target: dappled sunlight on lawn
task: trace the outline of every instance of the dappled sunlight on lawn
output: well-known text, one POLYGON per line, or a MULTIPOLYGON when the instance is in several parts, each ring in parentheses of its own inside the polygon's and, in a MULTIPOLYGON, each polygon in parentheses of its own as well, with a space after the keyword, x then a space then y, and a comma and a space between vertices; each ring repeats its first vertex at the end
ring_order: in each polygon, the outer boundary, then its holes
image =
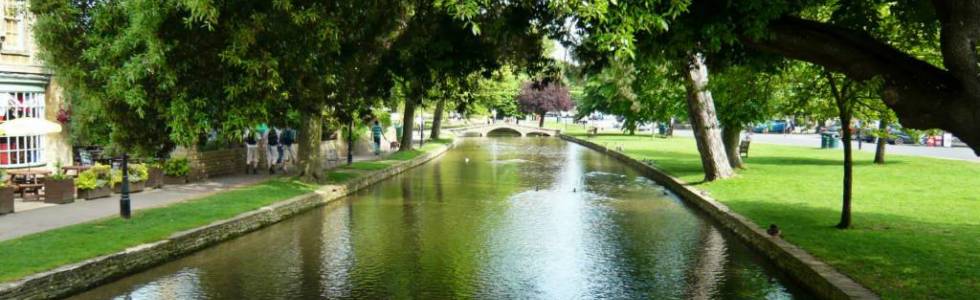
MULTIPOLYGON (((885 165, 873 165, 873 153, 854 153, 853 230, 833 229, 839 218, 842 197, 843 155, 841 149, 827 150, 804 147, 752 144, 745 166, 735 178, 696 185, 715 198, 759 225, 778 224, 790 242, 798 245, 857 279, 886 298, 912 297, 968 298, 980 288, 980 223, 980 195, 980 164, 951 160, 891 155, 887 156, 885 165)), ((621 146, 628 155, 651 164, 688 182, 699 182, 703 177, 694 139, 602 134, 588 140, 613 149, 621 146)))

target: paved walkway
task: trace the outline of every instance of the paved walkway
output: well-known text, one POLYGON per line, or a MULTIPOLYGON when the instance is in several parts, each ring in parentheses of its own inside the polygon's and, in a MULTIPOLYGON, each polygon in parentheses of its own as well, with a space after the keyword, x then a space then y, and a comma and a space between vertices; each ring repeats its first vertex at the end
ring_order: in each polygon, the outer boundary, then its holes
MULTIPOLYGON (((118 215, 119 211, 119 194, 114 194, 110 197, 91 200, 77 199, 74 203, 59 205, 40 205, 36 202, 18 203, 17 209, 26 208, 31 205, 36 206, 31 209, 0 216, 0 241, 8 240, 26 235, 118 215)), ((148 208, 157 207, 201 197, 206 195, 260 182, 272 177, 265 172, 260 171, 258 175, 239 174, 212 178, 205 181, 181 185, 169 185, 159 189, 147 189, 142 192, 131 194, 131 203, 133 211, 148 208)), ((354 161, 375 160, 382 157, 370 155, 354 156, 354 161)))

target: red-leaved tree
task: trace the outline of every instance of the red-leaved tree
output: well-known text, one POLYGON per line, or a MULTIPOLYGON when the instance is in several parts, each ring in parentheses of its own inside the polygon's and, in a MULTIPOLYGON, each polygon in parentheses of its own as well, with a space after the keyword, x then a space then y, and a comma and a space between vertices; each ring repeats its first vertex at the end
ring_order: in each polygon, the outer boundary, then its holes
POLYGON ((551 82, 545 82, 539 81, 528 82, 523 84, 517 99, 520 110, 525 113, 530 113, 539 117, 539 127, 543 127, 545 113, 552 111, 556 112, 561 111, 566 111, 572 109, 574 105, 571 100, 568 88, 562 85, 551 82))

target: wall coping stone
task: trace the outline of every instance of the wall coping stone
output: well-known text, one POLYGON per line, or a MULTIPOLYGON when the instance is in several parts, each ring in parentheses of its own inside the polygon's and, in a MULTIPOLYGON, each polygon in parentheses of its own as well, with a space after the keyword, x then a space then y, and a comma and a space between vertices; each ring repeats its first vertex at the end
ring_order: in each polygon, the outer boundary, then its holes
POLYGON ((434 159, 456 146, 460 139, 454 139, 453 143, 409 160, 398 162, 387 168, 366 174, 339 185, 324 185, 311 192, 243 213, 229 219, 219 220, 200 227, 174 233, 164 240, 134 246, 118 252, 89 259, 81 262, 65 265, 51 270, 29 275, 14 281, 0 283, 0 299, 49 299, 66 297, 162 264, 197 251, 273 224, 298 214, 343 198, 357 191, 434 159))
POLYGON ((832 267, 828 264, 821 261, 804 250, 780 238, 772 238, 761 228, 747 218, 735 212, 720 202, 708 196, 706 192, 693 187, 686 182, 670 175, 664 171, 630 157, 623 153, 589 141, 562 134, 560 138, 606 154, 630 166, 645 176, 664 186, 684 200, 705 212, 724 227, 729 230, 757 251, 765 256, 818 296, 825 299, 880 299, 878 295, 832 267))

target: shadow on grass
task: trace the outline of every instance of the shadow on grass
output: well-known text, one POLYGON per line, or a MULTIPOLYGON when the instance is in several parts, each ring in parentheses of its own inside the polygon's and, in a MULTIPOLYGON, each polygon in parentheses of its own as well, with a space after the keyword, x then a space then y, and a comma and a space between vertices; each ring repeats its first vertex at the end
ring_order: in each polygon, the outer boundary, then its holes
MULTIPOLYGON (((913 216, 857 211, 853 212, 853 229, 840 230, 833 227, 839 219, 840 211, 828 208, 814 207, 801 203, 781 203, 742 199, 729 199, 722 202, 734 210, 745 216, 763 228, 771 224, 777 224, 781 229, 786 240, 799 246, 847 274, 886 298, 898 298, 969 299, 980 284, 980 261, 975 249, 980 249, 980 226, 973 224, 954 224, 923 222, 913 216)), ((860 200, 856 200, 855 205, 861 205, 860 200)))
MULTIPOLYGON (((828 159, 799 157, 792 157, 758 156, 745 159, 745 162, 750 165, 754 164, 771 165, 805 165, 828 166, 843 166, 843 159, 828 159)), ((852 162, 854 166, 862 166, 873 165, 873 161, 869 160, 855 160, 852 162)), ((902 161, 892 161, 888 164, 902 164, 902 161)))

